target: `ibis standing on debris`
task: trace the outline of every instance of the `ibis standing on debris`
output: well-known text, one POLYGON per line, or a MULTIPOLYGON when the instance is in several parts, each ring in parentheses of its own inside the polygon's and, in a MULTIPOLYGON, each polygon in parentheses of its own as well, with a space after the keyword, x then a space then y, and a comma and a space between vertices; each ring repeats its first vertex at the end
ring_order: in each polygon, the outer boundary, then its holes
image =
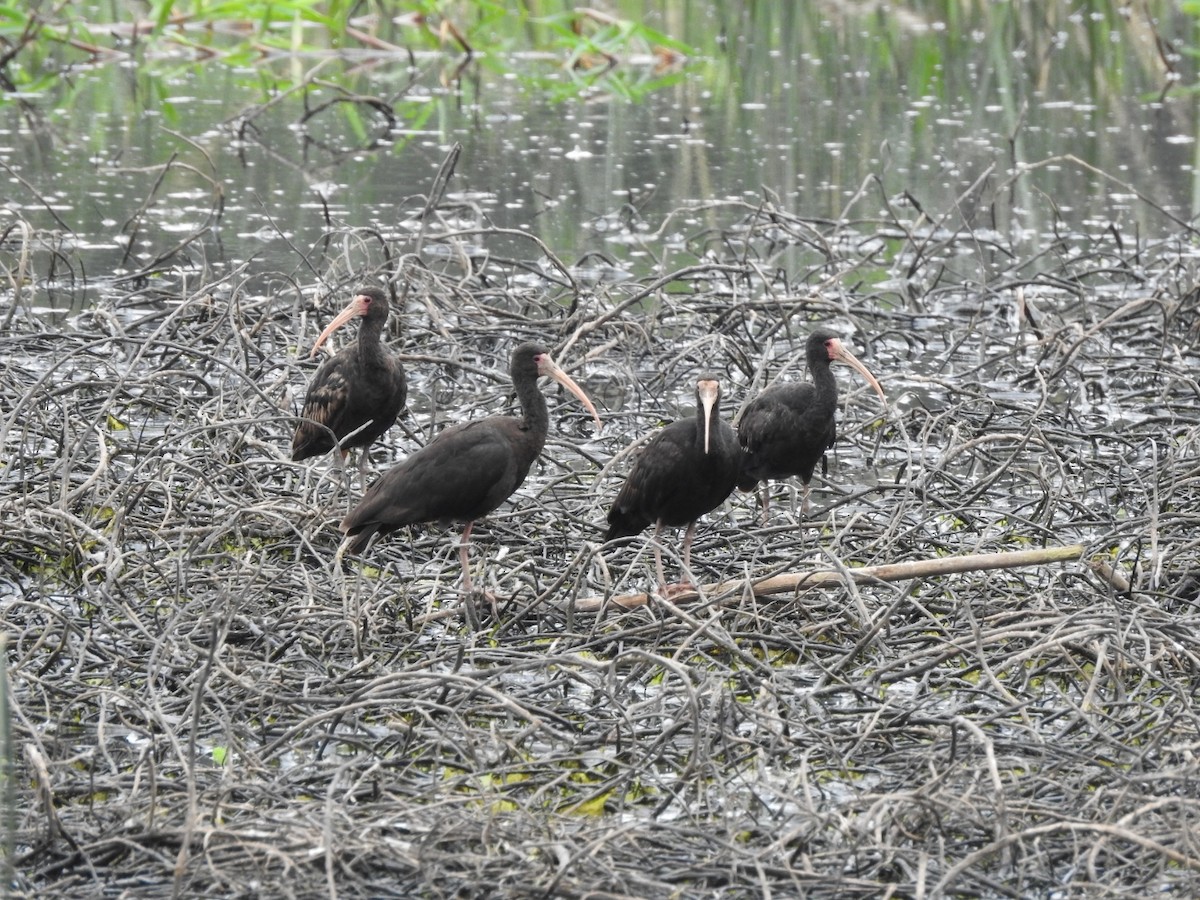
POLYGON ((823 461, 826 450, 833 446, 836 435, 835 414, 838 397, 837 382, 830 368, 833 362, 840 361, 857 370, 877 392, 886 405, 886 398, 880 384, 867 368, 845 346, 834 332, 821 327, 810 335, 806 344, 807 363, 812 377, 812 383, 784 383, 766 389, 747 405, 738 421, 737 432, 743 455, 738 487, 748 492, 762 481, 762 521, 765 526, 768 519, 768 480, 798 475, 803 483, 803 513, 807 514, 811 479, 818 461, 823 461))
POLYGON ((548 375, 573 393, 601 426, 599 416, 585 392, 557 365, 543 346, 524 342, 512 354, 510 373, 522 412, 521 417, 495 416, 448 427, 422 448, 386 472, 371 487, 358 505, 345 517, 340 526, 347 536, 339 553, 363 551, 376 533, 385 534, 407 525, 430 522, 465 522, 460 548, 464 594, 472 591, 467 548, 474 521, 493 511, 520 486, 545 443, 549 425, 548 406, 536 383, 539 376, 548 375))
MULTIPOLYGON (((607 541, 634 535, 655 523, 653 547, 659 584, 665 594, 669 589, 665 582, 659 536, 666 526, 687 526, 683 547, 684 579, 690 578, 690 553, 697 519, 720 505, 734 489, 738 478, 741 453, 732 427, 719 417, 720 384, 715 376, 704 375, 696 383, 696 414, 694 418, 676 421, 659 431, 641 452, 608 514, 607 541)), ((671 589, 690 588, 692 584, 686 580, 671 589)))
POLYGON ((297 461, 338 449, 343 460, 351 448, 360 448, 359 467, 364 479, 370 445, 390 428, 405 405, 407 386, 403 368, 397 356, 381 342, 381 334, 389 314, 389 303, 385 291, 375 287, 363 287, 321 333, 311 351, 312 356, 336 330, 354 318, 363 318, 356 340, 323 363, 311 381, 292 443, 292 460, 297 461))

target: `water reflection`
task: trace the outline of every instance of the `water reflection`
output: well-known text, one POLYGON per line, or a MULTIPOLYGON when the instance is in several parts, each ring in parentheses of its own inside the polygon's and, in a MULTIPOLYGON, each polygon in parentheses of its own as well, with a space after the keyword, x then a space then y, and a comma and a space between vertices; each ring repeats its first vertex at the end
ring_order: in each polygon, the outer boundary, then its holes
MULTIPOLYGON (((274 92, 266 75, 294 59, 244 69, 212 62, 167 68, 112 63, 77 72, 44 107, 36 130, 15 104, 6 107, 4 164, 11 170, 8 210, 43 232, 35 271, 56 270, 54 304, 79 305, 81 291, 170 256, 176 243, 214 218, 215 226, 173 261, 184 268, 253 259, 257 270, 288 272, 331 231, 352 226, 395 237, 419 207, 449 143, 461 140, 465 152, 451 188, 464 200, 462 226, 488 225, 531 232, 568 262, 594 252, 624 276, 667 270, 703 254, 712 231, 732 224, 725 199, 754 205, 766 194, 785 210, 814 219, 861 220, 929 230, 931 240, 966 229, 985 242, 987 230, 1031 250, 1048 237, 1115 229, 1152 236, 1183 229, 1194 211, 1195 100, 1161 94, 1185 63, 1160 53, 1157 36, 1174 37, 1170 4, 1152 5, 1164 15, 1154 24, 1141 12, 1074 14, 1064 8, 1001 3, 947 4, 941 21, 926 9, 859 12, 848 4, 662 4, 621 10, 706 51, 676 83, 634 104, 601 92, 569 102, 551 102, 523 81, 476 66, 454 87, 441 87, 436 66, 413 69, 407 57, 369 52, 321 62, 308 91, 274 92), (82 262, 68 273, 53 258, 65 233, 82 262)), ((814 263, 803 245, 783 243, 770 263, 791 269, 814 263)), ((857 248, 883 270, 889 247, 857 248)), ((530 255, 517 240, 487 250, 530 255)))

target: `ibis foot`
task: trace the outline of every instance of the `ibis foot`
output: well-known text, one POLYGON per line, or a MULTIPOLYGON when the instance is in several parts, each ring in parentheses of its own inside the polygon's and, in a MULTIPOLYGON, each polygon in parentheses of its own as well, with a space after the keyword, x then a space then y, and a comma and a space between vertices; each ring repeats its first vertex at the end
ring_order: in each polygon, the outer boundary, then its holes
POLYGON ((696 585, 688 580, 674 583, 661 585, 659 591, 660 595, 666 599, 683 594, 696 591, 696 585))
POLYGON ((482 590, 468 590, 463 593, 460 604, 469 626, 475 630, 481 629, 486 622, 495 622, 500 620, 499 598, 491 592, 482 590))

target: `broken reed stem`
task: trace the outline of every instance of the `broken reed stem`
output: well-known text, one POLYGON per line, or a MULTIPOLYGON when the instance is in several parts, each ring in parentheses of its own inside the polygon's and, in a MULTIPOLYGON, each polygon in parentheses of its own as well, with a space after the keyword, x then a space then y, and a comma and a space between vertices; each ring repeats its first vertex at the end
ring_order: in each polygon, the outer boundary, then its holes
POLYGON ((1121 593, 1129 593, 1132 587, 1131 583, 1124 575, 1117 571, 1108 563, 1102 560, 1096 560, 1091 563, 1092 571, 1107 582, 1117 591, 1121 593))
MULTIPOLYGON (((863 567, 841 571, 827 570, 779 575, 756 581, 742 579, 722 582, 696 590, 683 592, 670 598, 674 605, 686 604, 702 598, 744 592, 748 587, 756 597, 841 585, 847 575, 856 583, 886 582, 990 569, 1014 568, 1073 560, 1081 557, 1084 551, 1082 544, 1032 550, 964 555, 863 567)), ((572 605, 576 612, 596 612, 611 606, 628 609, 649 604, 655 595, 643 593, 605 597, 589 597, 575 600, 572 605)))

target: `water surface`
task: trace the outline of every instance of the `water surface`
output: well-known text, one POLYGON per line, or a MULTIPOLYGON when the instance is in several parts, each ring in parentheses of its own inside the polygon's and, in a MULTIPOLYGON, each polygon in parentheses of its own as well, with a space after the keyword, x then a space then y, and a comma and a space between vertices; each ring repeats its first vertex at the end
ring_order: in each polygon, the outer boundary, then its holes
MULTIPOLYGON (((249 65, 138 46, 118 61, 90 63, 64 50, 64 78, 44 94, 0 108, 8 181, 6 219, 27 221, 39 236, 33 304, 42 309, 80 309, 105 292, 123 296, 130 276, 150 274, 176 282, 207 268, 243 265, 256 290, 312 281, 323 254, 347 253, 349 265, 373 262, 370 233, 403 242, 419 230, 415 217, 451 144, 464 146, 448 195, 461 206, 433 230, 493 226, 533 234, 567 264, 589 259, 581 275, 591 282, 660 273, 728 250, 730 227, 766 198, 788 212, 817 221, 839 220, 877 235, 880 225, 997 239, 1035 256, 1040 243, 1112 230, 1144 239, 1187 233, 1195 202, 1195 101, 1176 85, 1190 77, 1186 59, 1160 54, 1156 36, 1175 39, 1186 23, 1162 3, 1164 19, 1078 12, 1068 5, 968 4, 944 14, 820 4, 792 5, 623 4, 622 12, 696 48, 693 57, 664 71, 653 55, 631 53, 618 70, 624 86, 667 83, 628 100, 607 81, 562 68, 563 52, 514 47, 502 64, 483 58, 443 85, 457 60, 452 52, 388 53, 353 47, 335 55, 268 56, 249 65), (350 229, 369 234, 361 243, 325 244, 328 235, 350 229), (377 99, 389 109, 344 101, 351 97, 377 99)), ((811 278, 823 250, 787 239, 766 262, 811 278)), ((884 282, 902 272, 885 243, 872 248, 853 281, 884 282)), ((536 260, 539 248, 518 238, 493 235, 478 251, 536 260)), ((402 48, 416 43, 404 24, 373 22, 374 33, 402 48)), ((949 276, 986 282, 990 273, 972 253, 949 276)))

